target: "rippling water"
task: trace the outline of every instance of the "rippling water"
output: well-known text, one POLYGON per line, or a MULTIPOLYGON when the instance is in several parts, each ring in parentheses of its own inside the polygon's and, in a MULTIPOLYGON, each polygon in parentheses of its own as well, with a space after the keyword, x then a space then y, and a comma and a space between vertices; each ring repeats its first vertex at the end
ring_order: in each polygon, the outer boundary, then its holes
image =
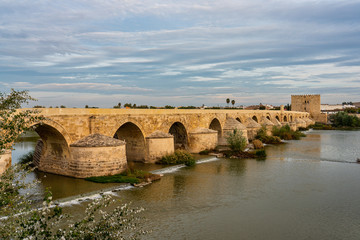
MULTIPOLYGON (((360 164, 355 163, 360 156, 360 131, 309 131, 301 141, 290 141, 286 144, 266 147, 268 156, 265 161, 209 158, 192 168, 185 167, 162 170, 165 175, 161 180, 143 188, 128 188, 116 193, 120 199, 146 208, 145 215, 148 221, 144 222, 145 227, 153 231, 143 239, 360 239, 360 187, 360 164)), ((66 197, 79 193, 88 192, 110 186, 48 174, 39 174, 35 176, 41 178, 44 186, 51 186, 57 198, 66 197)), ((69 207, 72 212, 78 211, 79 207, 69 207)))

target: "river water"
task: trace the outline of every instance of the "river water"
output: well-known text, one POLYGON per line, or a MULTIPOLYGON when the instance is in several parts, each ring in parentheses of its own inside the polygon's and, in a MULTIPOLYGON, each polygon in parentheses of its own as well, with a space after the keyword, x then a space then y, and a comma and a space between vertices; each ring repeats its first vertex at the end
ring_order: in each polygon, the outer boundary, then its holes
MULTIPOLYGON (((286 144, 266 147, 267 159, 262 161, 251 159, 247 160, 206 158, 194 167, 173 168, 162 170, 164 177, 159 181, 142 188, 123 186, 124 190, 115 193, 124 202, 132 202, 134 206, 141 206, 145 208, 144 216, 146 217, 145 228, 153 231, 143 239, 343 239, 360 239, 360 165, 355 162, 360 156, 360 131, 315 131, 310 130, 305 138, 299 141, 290 141, 286 144)), ((42 183, 36 191, 40 192, 46 187, 51 187, 55 198, 59 199, 119 185, 91 183, 83 180, 42 173, 34 173, 32 177, 41 179, 42 183)), ((34 147, 34 142, 25 140, 16 146, 13 156, 14 162, 22 155, 34 147)), ((74 212, 79 211, 79 205, 69 205, 70 210, 74 212)), ((162 167, 157 165, 144 165, 149 169, 162 167)))

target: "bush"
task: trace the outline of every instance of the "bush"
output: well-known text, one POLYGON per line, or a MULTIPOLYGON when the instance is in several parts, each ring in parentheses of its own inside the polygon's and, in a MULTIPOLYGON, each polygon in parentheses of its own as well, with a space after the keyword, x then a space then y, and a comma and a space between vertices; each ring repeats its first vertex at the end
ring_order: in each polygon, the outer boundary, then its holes
POLYGON ((252 141, 254 142, 252 142, 254 146, 254 149, 260 149, 264 148, 264 146, 262 142, 260 140, 256 139, 254 140, 252 141))
POLYGON ((258 132, 255 138, 260 140, 262 142, 266 144, 277 144, 281 143, 281 139, 277 136, 271 136, 267 135, 265 127, 262 127, 258 132))
POLYGON ((360 119, 356 116, 351 116, 344 112, 338 112, 337 114, 333 115, 330 116, 330 121, 331 121, 333 126, 336 127, 360 127, 360 119))
POLYGON ((196 162, 194 157, 189 153, 185 151, 181 150, 177 150, 172 154, 170 154, 163 157, 158 161, 156 163, 160 164, 173 165, 180 164, 184 164, 187 166, 191 166, 195 165, 196 162))
POLYGON ((306 135, 299 131, 295 131, 291 130, 289 125, 286 125, 279 128, 275 126, 273 128, 273 132, 272 130, 273 135, 285 140, 298 140, 302 137, 305 137, 306 135))
POLYGON ((264 149, 260 150, 259 150, 255 152, 256 157, 259 158, 266 158, 267 155, 264 149))
POLYGON ((231 134, 230 132, 226 138, 227 142, 229 145, 229 146, 232 151, 244 151, 245 148, 247 144, 247 142, 246 138, 242 136, 242 132, 240 130, 236 129, 235 128, 231 134))

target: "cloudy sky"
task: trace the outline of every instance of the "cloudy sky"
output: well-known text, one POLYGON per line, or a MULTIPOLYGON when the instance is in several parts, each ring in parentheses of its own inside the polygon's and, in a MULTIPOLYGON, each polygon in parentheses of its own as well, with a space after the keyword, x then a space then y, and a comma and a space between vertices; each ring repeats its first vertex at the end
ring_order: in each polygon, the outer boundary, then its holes
POLYGON ((99 107, 111 107, 119 102, 164 106, 168 105, 225 105, 225 98, 235 99, 236 103, 246 105, 262 103, 283 104, 289 103, 291 94, 321 94, 323 103, 336 103, 346 101, 360 101, 360 0, 214 0, 15 0, 0 0, 0 90, 5 93, 12 88, 29 90, 31 95, 39 100, 36 104, 48 106, 65 105, 69 107, 82 107, 86 104, 99 107))

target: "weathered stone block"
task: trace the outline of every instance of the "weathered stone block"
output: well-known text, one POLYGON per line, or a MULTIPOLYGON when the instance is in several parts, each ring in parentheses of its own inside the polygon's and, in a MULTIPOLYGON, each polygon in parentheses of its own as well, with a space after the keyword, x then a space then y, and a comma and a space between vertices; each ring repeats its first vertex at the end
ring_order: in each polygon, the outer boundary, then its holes
POLYGON ((203 128, 198 128, 189 134, 189 148, 191 153, 199 153, 200 151, 214 149, 218 144, 218 132, 214 130, 203 128))
POLYGON ((146 155, 145 162, 149 163, 153 163, 160 159, 161 157, 174 153, 174 138, 175 137, 170 134, 159 131, 155 131, 155 132, 146 137, 146 155))

